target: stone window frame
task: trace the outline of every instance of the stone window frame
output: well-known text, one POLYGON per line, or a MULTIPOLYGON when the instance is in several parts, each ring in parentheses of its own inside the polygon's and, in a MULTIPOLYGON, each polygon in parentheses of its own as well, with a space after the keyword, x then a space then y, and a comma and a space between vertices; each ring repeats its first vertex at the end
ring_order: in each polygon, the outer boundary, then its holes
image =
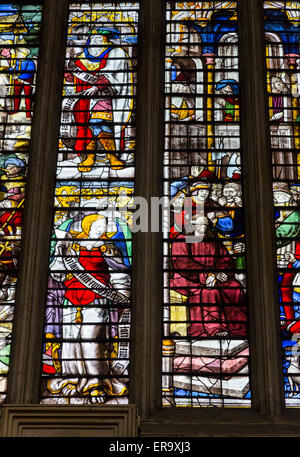
MULTIPOLYGON (((31 150, 24 217, 22 248, 19 269, 11 360, 6 403, 2 407, 2 419, 1 436, 61 436, 61 426, 66 436, 91 436, 106 436, 112 431, 118 436, 300 436, 300 409, 285 409, 283 391, 283 378, 280 359, 280 335, 272 190, 272 168, 268 129, 268 109, 265 82, 265 46, 263 22, 263 0, 239 0, 240 42, 241 105, 240 111, 244 174, 245 212, 246 224, 252 396, 253 408, 162 408, 160 404, 161 389, 162 255, 162 233, 134 233, 133 248, 133 309, 130 398, 130 406, 56 406, 39 404, 39 394, 42 340, 50 242, 56 161, 61 105, 61 95, 68 14, 68 0, 44 0, 41 45, 35 108, 32 130, 31 150)), ((137 113, 136 194, 147 198, 162 195, 162 160, 164 140, 164 84, 165 0, 140 0, 137 113)))

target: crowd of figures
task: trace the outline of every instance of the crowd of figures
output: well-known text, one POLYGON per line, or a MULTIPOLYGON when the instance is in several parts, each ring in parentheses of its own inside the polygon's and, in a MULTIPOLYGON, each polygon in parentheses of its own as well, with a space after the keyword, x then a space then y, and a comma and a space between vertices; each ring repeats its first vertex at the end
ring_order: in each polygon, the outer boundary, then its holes
POLYGON ((174 274, 170 282, 171 291, 186 297, 189 304, 188 335, 193 337, 218 336, 228 337, 237 336, 242 337, 246 336, 246 319, 244 286, 245 288, 245 259, 244 254, 245 248, 241 182, 216 183, 216 178, 212 172, 205 170, 200 173, 198 179, 174 182, 171 185, 172 203, 174 207, 174 224, 171 229, 170 239, 171 245, 171 257, 174 274), (186 200, 190 202, 191 210, 188 209, 186 200), (195 236, 189 243, 188 235, 195 236))

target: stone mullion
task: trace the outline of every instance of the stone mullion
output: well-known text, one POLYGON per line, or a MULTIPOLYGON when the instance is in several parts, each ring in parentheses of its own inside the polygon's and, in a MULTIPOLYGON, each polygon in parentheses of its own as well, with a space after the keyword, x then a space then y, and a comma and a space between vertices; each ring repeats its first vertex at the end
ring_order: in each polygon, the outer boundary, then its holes
POLYGON ((31 151, 27 184, 23 228, 23 235, 16 300, 16 308, 13 332, 12 352, 9 375, 7 403, 22 404, 39 403, 39 383, 42 347, 42 340, 47 282, 49 248, 53 210, 52 212, 55 183, 55 175, 61 101, 67 22, 68 4, 67 0, 44 0, 43 5, 43 15, 37 87, 32 129, 31 144, 31 151))
MULTIPOLYGON (((135 233, 133 241, 133 331, 131 385, 131 402, 136 404, 141 418, 153 415, 160 404, 161 398, 161 333, 162 311, 162 233, 148 233, 135 233)), ((164 54, 165 32, 165 2, 158 0, 142 0, 139 27, 138 82, 137 105, 137 141, 136 164, 136 181, 135 194, 145 198, 149 204, 152 196, 162 197, 163 142, 164 132, 164 54)))
POLYGON ((241 131, 244 172, 245 211, 247 242, 248 290, 250 337, 251 373, 253 400, 253 406, 265 417, 273 419, 280 413, 282 401, 282 376, 280 366, 279 319, 276 266, 272 185, 272 164, 269 140, 268 105, 266 89, 265 50, 263 2, 259 0, 240 0, 239 12, 240 28, 241 116, 241 131))

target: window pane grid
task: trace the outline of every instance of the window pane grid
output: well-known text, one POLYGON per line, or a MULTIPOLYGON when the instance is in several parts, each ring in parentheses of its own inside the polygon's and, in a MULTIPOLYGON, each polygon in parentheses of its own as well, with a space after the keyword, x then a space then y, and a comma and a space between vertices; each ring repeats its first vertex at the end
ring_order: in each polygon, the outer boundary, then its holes
POLYGON ((164 305, 162 355, 162 406, 219 407, 251 407, 251 395, 249 373, 249 344, 247 324, 247 308, 245 242, 243 208, 239 108, 238 26, 235 2, 167 2, 167 31, 165 80, 166 112, 165 117, 164 196, 171 202, 171 212, 165 211, 165 218, 171 229, 164 232, 164 305))
POLYGON ((275 232, 277 253, 276 251, 281 329, 281 342, 285 405, 289 407, 300 407, 299 384, 299 346, 298 342, 300 325, 299 324, 298 288, 299 226, 299 192, 300 187, 299 176, 299 123, 300 119, 299 102, 299 90, 300 74, 299 67, 300 15, 299 10, 300 2, 275 2, 264 2, 264 19, 267 73, 266 78, 268 97, 270 142, 272 154, 272 164, 275 232))
POLYGON ((54 208, 54 224, 51 246, 43 354, 43 372, 41 382, 41 403, 60 404, 128 404, 131 308, 131 280, 132 250, 131 231, 135 170, 135 105, 137 62, 138 2, 100 2, 78 3, 71 2, 69 8, 68 39, 67 43, 54 208))
POLYGON ((0 5, 0 132, 0 177, 1 181, 0 198, 0 339, 0 403, 5 401, 11 349, 11 338, 13 327, 14 313, 18 271, 18 265, 22 235, 23 216, 29 152, 38 60, 41 19, 41 6, 37 3, 21 3, 5 3, 0 5))

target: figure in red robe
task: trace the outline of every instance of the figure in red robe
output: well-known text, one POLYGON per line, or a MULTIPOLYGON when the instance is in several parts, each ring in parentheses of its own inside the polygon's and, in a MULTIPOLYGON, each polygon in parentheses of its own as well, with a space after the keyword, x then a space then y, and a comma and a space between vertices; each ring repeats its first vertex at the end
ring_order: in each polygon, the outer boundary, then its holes
POLYGON ((213 238, 209 238, 208 221, 206 217, 198 217, 195 221, 195 234, 204 241, 186 244, 186 238, 182 233, 172 234, 173 241, 172 246, 172 260, 174 271, 174 276, 170 283, 171 288, 177 292, 188 297, 191 324, 187 331, 190 337, 246 337, 246 318, 245 296, 242 286, 234 277, 235 264, 224 245, 213 238))

